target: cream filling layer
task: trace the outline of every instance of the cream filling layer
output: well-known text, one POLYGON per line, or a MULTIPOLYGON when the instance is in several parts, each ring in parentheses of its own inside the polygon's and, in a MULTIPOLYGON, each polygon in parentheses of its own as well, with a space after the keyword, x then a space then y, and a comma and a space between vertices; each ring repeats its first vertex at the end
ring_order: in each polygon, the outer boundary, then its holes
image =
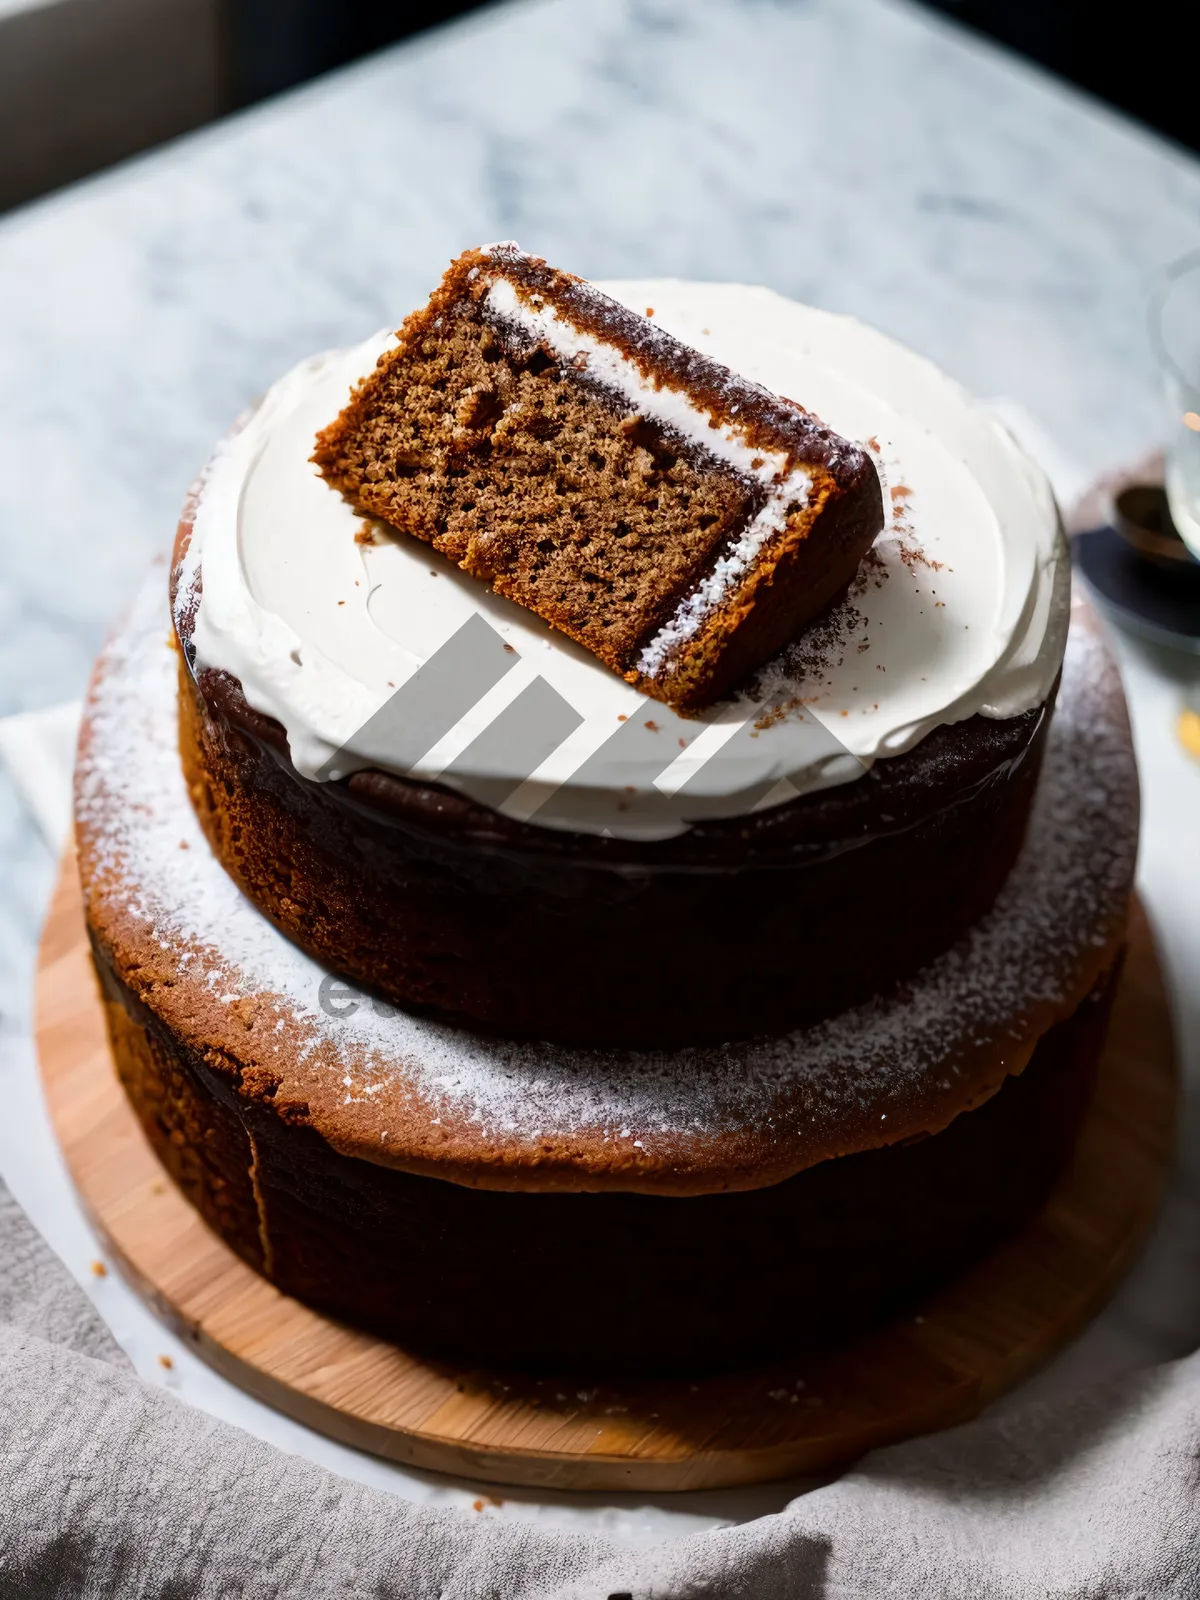
POLYGON ((935 727, 971 716, 1009 717, 1044 700, 1062 661, 1070 570, 1052 496, 1043 475, 1000 424, 933 366, 871 329, 751 287, 654 281, 601 286, 637 312, 653 304, 656 324, 777 393, 794 396, 843 436, 870 443, 895 515, 875 546, 873 566, 831 653, 788 674, 776 665, 764 676, 762 694, 725 703, 699 722, 674 718, 525 610, 499 598, 418 541, 397 536, 359 544, 359 518, 309 464, 315 435, 344 405, 351 388, 394 341, 391 333, 302 363, 274 386, 241 431, 220 446, 206 474, 180 592, 203 578, 194 634, 198 662, 238 676, 250 705, 283 723, 297 770, 309 777, 336 778, 370 765, 472 791, 509 815, 548 825, 638 838, 682 833, 704 809, 689 797, 702 792, 711 814, 744 814, 859 775, 870 762, 908 750, 935 727), (507 647, 511 668, 417 753, 379 740, 380 712, 468 620, 481 618, 507 647), (618 724, 630 721, 657 752, 638 767, 632 794, 597 791, 597 767, 618 724), (505 733, 528 705, 552 708, 532 732, 560 727, 563 736, 543 751, 535 736, 507 768, 505 733), (764 701, 784 698, 798 709, 758 731, 764 701))
POLYGON ((544 345, 562 360, 582 366, 593 380, 627 400, 632 411, 665 426, 764 489, 766 500, 729 550, 719 559, 641 652, 637 670, 654 679, 680 644, 691 638, 733 585, 739 582, 769 539, 784 530, 791 509, 807 505, 813 487, 810 471, 800 464, 789 469, 786 455, 754 448, 735 424, 721 422, 679 390, 651 382, 636 366, 612 346, 563 320, 551 305, 520 295, 509 280, 498 276, 484 296, 485 315, 515 327, 535 342, 544 345))

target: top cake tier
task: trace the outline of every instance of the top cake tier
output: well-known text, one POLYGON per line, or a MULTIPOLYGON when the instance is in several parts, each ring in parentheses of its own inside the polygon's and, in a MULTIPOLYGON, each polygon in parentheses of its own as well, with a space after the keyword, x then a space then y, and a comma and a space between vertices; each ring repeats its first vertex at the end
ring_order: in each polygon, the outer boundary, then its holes
MULTIPOLYGON (((862 452, 833 439, 860 441, 884 487, 887 521, 842 604, 792 642, 729 698, 687 717, 649 697, 645 681, 626 683, 592 654, 415 539, 364 518, 310 462, 316 437, 398 344, 392 333, 304 363, 277 384, 241 430, 223 444, 204 478, 177 590, 195 665, 236 678, 248 707, 281 725, 296 772, 323 782, 370 769, 453 790, 523 825, 632 840, 670 839, 701 826, 781 807, 812 791, 858 780, 877 760, 907 753, 933 730, 975 717, 1008 720, 1044 702, 1061 661, 1068 579, 1055 508, 1044 479, 999 425, 928 363, 859 324, 741 286, 652 282, 603 286, 629 310, 629 325, 661 353, 665 334, 742 376, 748 393, 795 396, 830 427, 807 423, 808 471, 855 474, 862 452)), ((524 300, 522 337, 561 360, 562 330, 524 300)), ((803 414, 779 401, 782 431, 803 414)))

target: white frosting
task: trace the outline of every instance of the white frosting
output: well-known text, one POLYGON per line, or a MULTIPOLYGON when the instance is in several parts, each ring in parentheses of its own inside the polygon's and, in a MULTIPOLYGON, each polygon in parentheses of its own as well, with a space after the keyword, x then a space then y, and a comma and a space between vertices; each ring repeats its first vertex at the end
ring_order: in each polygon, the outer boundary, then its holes
MULTIPOLYGON (((224 668, 239 678, 249 704, 283 723, 297 770, 310 777, 337 777, 371 764, 489 797, 507 814, 545 824, 633 837, 669 837, 701 814, 737 814, 857 777, 871 761, 907 751, 935 727, 976 714, 1008 718, 1042 701, 1062 660, 1068 613, 1069 560, 1046 478, 999 423, 928 362, 871 329, 754 287, 649 281, 603 285, 606 292, 750 379, 798 400, 841 434, 873 445, 893 517, 876 545, 876 571, 847 616, 848 637, 817 671, 768 671, 759 699, 728 702, 700 721, 678 719, 522 608, 495 596, 419 541, 399 536, 358 544, 359 518, 309 463, 315 437, 394 338, 381 333, 357 348, 311 358, 280 379, 240 432, 220 446, 204 482, 180 593, 204 577, 194 636, 199 665, 224 668), (480 615, 511 650, 510 669, 423 752, 392 750, 375 714, 464 623, 480 615), (460 765, 466 751, 538 680, 571 708, 573 729, 531 771, 506 771, 495 742, 478 772, 460 765), (625 720, 651 726, 658 753, 619 785, 596 789, 597 753, 625 720), (764 700, 796 707, 758 731, 764 700)), ((691 402, 669 391, 637 391, 637 405, 665 420, 697 426, 691 402)), ((705 444, 732 460, 745 443, 713 427, 705 444)), ((638 376, 623 363, 614 381, 627 391, 638 376)), ((582 337, 547 325, 546 338, 582 337)))

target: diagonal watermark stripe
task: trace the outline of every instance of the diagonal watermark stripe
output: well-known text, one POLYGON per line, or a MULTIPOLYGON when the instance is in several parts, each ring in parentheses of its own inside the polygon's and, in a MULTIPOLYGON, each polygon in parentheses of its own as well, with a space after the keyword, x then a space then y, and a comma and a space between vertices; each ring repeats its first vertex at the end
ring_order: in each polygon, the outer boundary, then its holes
MULTIPOLYGON (((855 761, 842 742, 815 717, 780 701, 761 707, 722 742, 714 739, 724 707, 687 719, 658 701, 643 698, 571 775, 530 796, 533 811, 522 812, 524 796, 515 803, 525 819, 544 826, 589 831, 614 829, 631 837, 667 837, 691 821, 748 814, 785 780, 807 774, 834 758, 855 761)), ((322 780, 368 761, 407 775, 515 668, 522 658, 478 612, 469 618, 317 772, 322 780)), ((489 720, 437 776, 478 802, 500 810, 588 719, 540 674, 489 720)))
POLYGON ((539 805, 529 820, 555 827, 593 827, 613 810, 626 814, 637 804, 638 815, 648 806, 658 813, 666 801, 653 784, 680 754, 680 739, 693 740, 702 723, 687 723, 673 709, 645 698, 572 775, 570 779, 539 805), (675 723, 687 732, 678 733, 675 723))
POLYGON ((675 793, 678 814, 686 818, 740 814, 749 810, 782 780, 838 757, 850 758, 849 750, 831 731, 810 714, 791 707, 767 728, 758 726, 781 709, 778 701, 761 709, 756 717, 743 724, 675 793))
POLYGON ((622 827, 665 831, 678 823, 747 814, 782 781, 836 757, 854 759, 840 740, 813 716, 790 707, 785 717, 765 728, 755 726, 780 706, 764 706, 721 745, 671 794, 660 793, 655 784, 679 756, 681 742, 692 743, 709 719, 684 719, 655 701, 647 700, 529 819, 547 826, 591 828, 607 817, 622 827))
POLYGON ((681 742, 690 743, 706 723, 706 718, 686 720, 662 703, 647 698, 640 701, 636 708, 587 759, 571 778, 572 784, 588 788, 620 789, 628 786, 651 790, 657 778, 680 756, 681 742))
POLYGON ((402 771, 408 771, 520 661, 516 652, 506 647, 499 634, 476 612, 406 681, 318 771, 317 778, 323 780, 340 771, 351 750, 356 760, 369 759, 402 771))
POLYGON ((445 769, 440 777, 481 803, 497 808, 586 720, 552 685, 538 676, 445 769))
POLYGON ((651 813, 656 817, 679 816, 679 807, 658 792, 654 783, 680 755, 681 741, 688 744, 705 724, 700 720, 686 721, 661 703, 646 698, 580 766, 565 784, 544 800, 530 818, 533 822, 563 828, 574 826, 593 827, 615 810, 626 821, 635 810, 640 821, 651 813))

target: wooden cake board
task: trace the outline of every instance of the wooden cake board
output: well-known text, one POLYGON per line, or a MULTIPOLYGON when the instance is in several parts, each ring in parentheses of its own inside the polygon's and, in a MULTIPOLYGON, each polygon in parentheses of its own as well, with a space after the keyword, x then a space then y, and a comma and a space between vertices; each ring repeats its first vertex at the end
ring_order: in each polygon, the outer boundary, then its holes
POLYGON ((1140 1242, 1155 1209, 1173 1144, 1176 1080, 1170 1022, 1159 967, 1144 912, 1134 907, 1129 950, 1095 1098, 1073 1163, 1040 1217, 988 1259, 890 1325, 836 1351, 798 1356, 755 1371, 707 1379, 596 1385, 489 1374, 426 1362, 379 1338, 339 1323, 278 1292, 215 1237, 166 1176, 141 1131, 114 1072, 84 926, 74 859, 68 857, 45 926, 39 959, 37 1037, 50 1114, 79 1195, 119 1268, 152 1308, 222 1374, 268 1403, 346 1444, 415 1466, 488 1481, 563 1490, 670 1491, 727 1486, 837 1469, 871 1448, 967 1420, 1074 1334, 1110 1293, 1140 1242))

